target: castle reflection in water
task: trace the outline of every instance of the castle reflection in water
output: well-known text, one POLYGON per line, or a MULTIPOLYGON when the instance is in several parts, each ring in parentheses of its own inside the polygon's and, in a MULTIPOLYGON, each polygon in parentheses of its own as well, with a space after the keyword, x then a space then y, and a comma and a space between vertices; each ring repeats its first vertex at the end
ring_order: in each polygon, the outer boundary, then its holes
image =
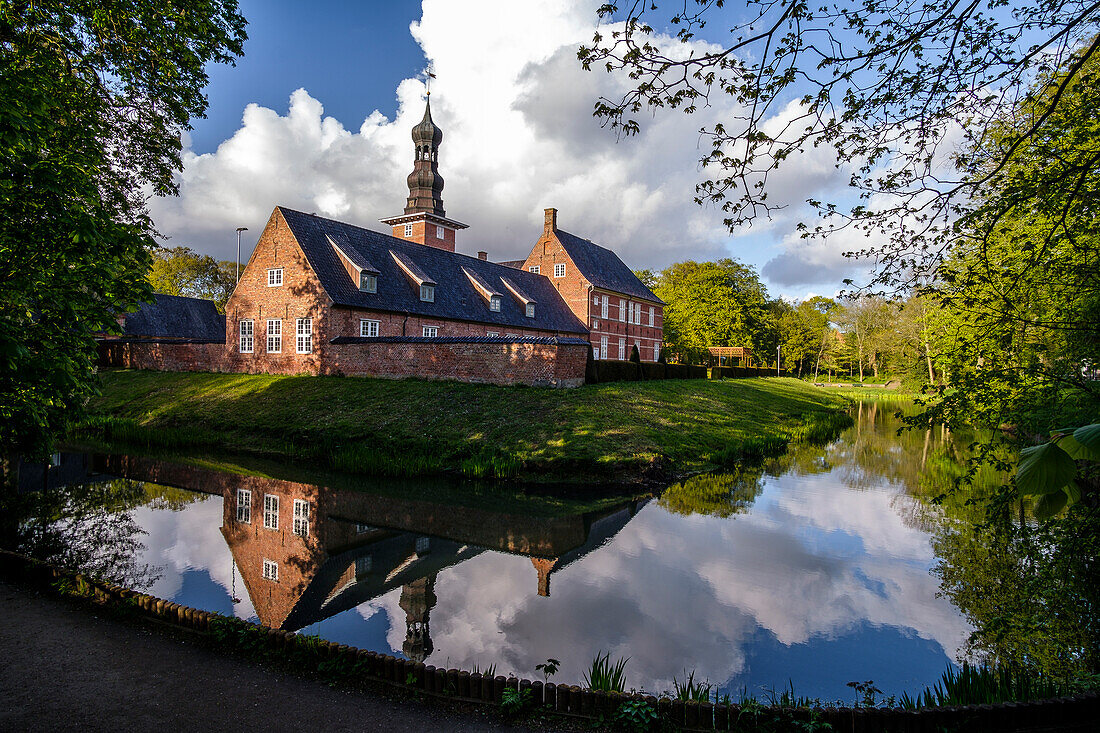
POLYGON ((400 605, 406 616, 406 637, 401 649, 410 660, 421 661, 431 654, 430 615, 436 603, 435 581, 437 573, 489 550, 530 557, 532 565, 532 590, 542 597, 550 595, 551 575, 608 541, 630 521, 646 501, 630 501, 605 511, 549 517, 509 514, 494 510, 397 497, 257 476, 240 475, 133 456, 97 456, 92 459, 66 454, 66 462, 81 460, 90 471, 220 496, 224 499, 222 533, 261 624, 294 632, 401 588, 400 605))

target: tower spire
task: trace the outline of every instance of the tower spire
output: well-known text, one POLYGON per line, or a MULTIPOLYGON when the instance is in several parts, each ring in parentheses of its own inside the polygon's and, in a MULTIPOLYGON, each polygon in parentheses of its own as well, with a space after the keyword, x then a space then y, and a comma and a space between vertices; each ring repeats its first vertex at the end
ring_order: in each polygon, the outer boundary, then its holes
POLYGON ((430 106, 430 96, 425 99, 425 109, 423 118, 412 130, 412 139, 414 143, 414 169, 407 179, 410 192, 404 212, 408 214, 421 213, 430 213, 440 216, 445 216, 441 194, 444 186, 444 181, 438 170, 438 150, 443 138, 443 132, 432 120, 430 106))
MULTIPOLYGON (((444 181, 438 170, 438 151, 443 138, 443 131, 432 120, 429 92, 425 100, 425 109, 421 121, 412 128, 411 135, 414 146, 414 169, 407 179, 409 193, 403 214, 380 220, 385 224, 392 225, 394 236, 441 249, 455 252, 455 234, 457 230, 466 229, 468 225, 447 218, 443 205, 442 196, 444 181)), ((427 82, 434 76, 429 73, 427 82)))

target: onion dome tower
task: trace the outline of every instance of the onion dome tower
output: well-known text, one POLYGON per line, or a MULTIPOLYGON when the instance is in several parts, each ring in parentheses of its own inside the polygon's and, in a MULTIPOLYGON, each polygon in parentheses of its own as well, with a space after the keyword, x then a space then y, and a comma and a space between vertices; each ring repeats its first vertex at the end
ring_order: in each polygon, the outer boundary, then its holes
POLYGON ((455 251, 455 231, 467 228, 465 224, 446 218, 442 200, 444 181, 438 170, 438 151, 443 138, 443 131, 434 122, 431 116, 429 91, 422 120, 412 128, 411 135, 414 147, 414 169, 407 179, 409 194, 403 215, 382 219, 381 222, 392 226, 394 236, 449 251, 455 251))

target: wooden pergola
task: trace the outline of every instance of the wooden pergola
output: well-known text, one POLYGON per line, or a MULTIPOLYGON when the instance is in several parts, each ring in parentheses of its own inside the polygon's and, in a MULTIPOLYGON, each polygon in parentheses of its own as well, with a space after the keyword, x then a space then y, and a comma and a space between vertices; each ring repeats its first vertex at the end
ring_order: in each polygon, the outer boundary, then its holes
POLYGON ((747 347, 709 347, 708 351, 712 357, 717 357, 719 366, 731 366, 731 360, 736 359, 738 366, 750 366, 753 360, 753 355, 751 349, 747 347))

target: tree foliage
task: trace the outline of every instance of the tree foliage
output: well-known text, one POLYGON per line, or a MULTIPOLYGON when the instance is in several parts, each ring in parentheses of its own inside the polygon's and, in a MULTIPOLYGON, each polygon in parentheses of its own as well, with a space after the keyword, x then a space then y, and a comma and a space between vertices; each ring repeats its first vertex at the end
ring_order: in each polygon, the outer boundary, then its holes
POLYGON ((93 388, 94 333, 117 327, 117 314, 148 297, 146 280, 154 229, 145 209, 145 196, 176 193, 174 174, 180 169, 181 131, 205 111, 206 64, 232 62, 242 51, 245 23, 232 0, 202 0, 181 5, 140 0, 0 2, 0 454, 6 468, 15 453, 41 453, 93 388))
POLYGON ((699 262, 690 261, 673 264, 656 276, 652 291, 666 303, 664 310, 664 338, 672 350, 701 352, 712 346, 747 346, 754 349, 767 338, 766 291, 751 267, 729 258, 714 262, 699 262))
MULTIPOLYGON (((804 0, 748 0, 744 10, 727 8, 723 0, 691 0, 669 3, 648 0, 626 4, 606 3, 597 11, 602 26, 577 55, 586 69, 595 66, 627 76, 630 86, 620 98, 597 100, 594 114, 625 135, 640 130, 639 113, 667 108, 692 113, 721 94, 734 98, 738 112, 701 132, 709 145, 700 163, 714 175, 697 185, 696 201, 720 206, 731 229, 773 211, 768 196, 768 175, 799 151, 825 144, 851 173, 850 184, 858 202, 812 201, 826 218, 811 233, 826 233, 843 226, 883 230, 884 238, 859 253, 879 261, 879 283, 915 282, 933 274, 962 229, 991 231, 998 206, 973 207, 989 187, 1000 188, 1014 177, 1006 165, 1023 148, 1041 144, 1099 47, 1100 5, 1086 0, 1055 0, 1011 5, 1000 0, 900 4, 883 0, 813 4, 804 0), (1025 125, 1003 125, 1022 105, 1032 110, 1025 125)), ((1044 178, 1054 201, 1087 203, 1092 193, 1082 183, 1097 171, 1100 159, 1086 152, 1044 178)))
POLYGON ((203 255, 183 246, 168 248, 159 248, 153 251, 153 259, 147 278, 154 291, 158 293, 214 300, 219 311, 224 311, 224 306, 236 284, 235 261, 219 261, 208 255, 203 255))

